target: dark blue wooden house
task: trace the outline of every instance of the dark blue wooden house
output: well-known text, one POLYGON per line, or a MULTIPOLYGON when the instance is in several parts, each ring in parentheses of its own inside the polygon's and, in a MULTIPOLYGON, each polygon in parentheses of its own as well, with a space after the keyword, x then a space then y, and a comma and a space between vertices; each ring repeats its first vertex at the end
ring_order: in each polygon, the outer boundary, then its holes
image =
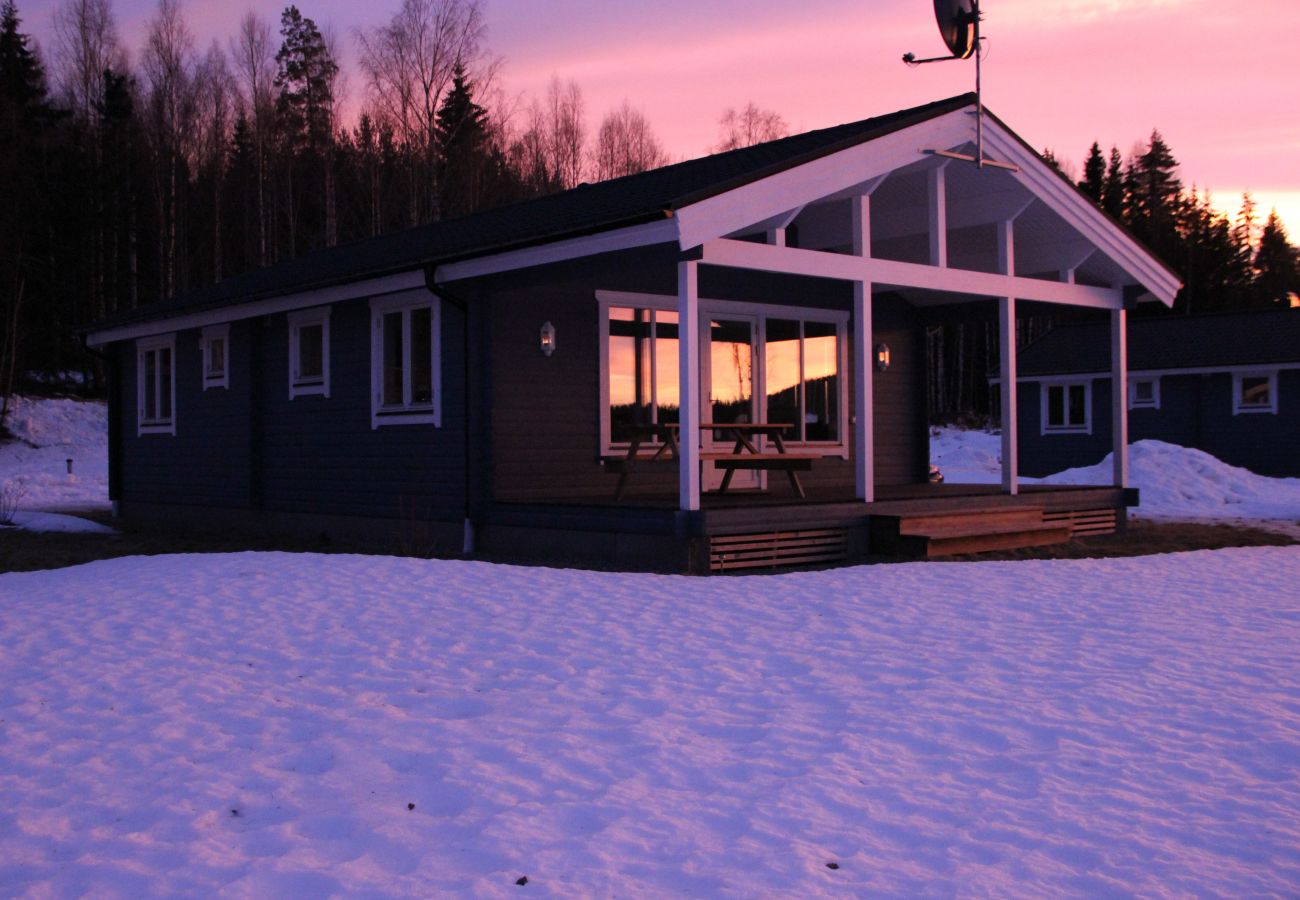
POLYGON ((1017 300, 1108 310, 1120 372, 1126 311, 1139 301, 1171 302, 1178 279, 1061 178, 999 120, 984 114, 984 159, 976 159, 976 97, 964 95, 918 108, 791 137, 306 256, 92 326, 87 340, 113 360, 110 490, 121 516, 170 522, 362 535, 387 543, 405 527, 432 533, 444 549, 692 570, 850 558, 887 547, 930 553, 1060 539, 1080 520, 1132 503, 1121 464, 1110 488, 1020 489, 1014 427, 1008 429, 1002 487, 929 485, 922 319, 966 303, 996 301, 1006 369, 1014 384, 1017 300))
MULTIPOLYGON (((1129 324, 1127 397, 1130 441, 1150 439, 1201 449, 1228 463, 1270 476, 1300 476, 1300 308, 1194 316, 1133 319, 1129 324)), ((1058 327, 1020 351, 1019 394, 1020 463, 1025 475, 1042 476, 1069 468, 1096 464, 1112 449, 1111 417, 1112 391, 1104 323, 1058 327)))

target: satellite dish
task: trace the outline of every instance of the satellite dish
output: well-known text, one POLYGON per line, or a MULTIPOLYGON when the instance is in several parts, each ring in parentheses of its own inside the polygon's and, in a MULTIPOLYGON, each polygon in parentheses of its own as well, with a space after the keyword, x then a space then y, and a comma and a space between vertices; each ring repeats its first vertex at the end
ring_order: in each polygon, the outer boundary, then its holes
POLYGON ((955 59, 967 59, 975 52, 977 45, 977 35, 976 24, 979 18, 978 3, 973 0, 934 0, 935 17, 942 39, 955 59))

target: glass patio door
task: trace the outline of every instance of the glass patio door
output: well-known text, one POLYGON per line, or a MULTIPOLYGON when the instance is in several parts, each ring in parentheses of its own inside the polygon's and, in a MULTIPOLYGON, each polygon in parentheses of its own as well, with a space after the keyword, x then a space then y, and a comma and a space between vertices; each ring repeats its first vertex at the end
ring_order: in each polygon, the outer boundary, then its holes
MULTIPOLYGON (((755 357, 757 323, 755 317, 706 315, 702 323, 702 333, 707 335, 702 360, 701 382, 707 393, 702 399, 705 413, 701 420, 717 423, 752 423, 758 421, 755 357)), ((734 433, 710 430, 702 434, 702 448, 707 452, 730 452, 735 446, 734 433)), ((762 473, 756 470, 736 470, 728 490, 762 487, 762 473)), ((723 473, 707 462, 702 473, 704 490, 716 490, 721 484, 723 473)))

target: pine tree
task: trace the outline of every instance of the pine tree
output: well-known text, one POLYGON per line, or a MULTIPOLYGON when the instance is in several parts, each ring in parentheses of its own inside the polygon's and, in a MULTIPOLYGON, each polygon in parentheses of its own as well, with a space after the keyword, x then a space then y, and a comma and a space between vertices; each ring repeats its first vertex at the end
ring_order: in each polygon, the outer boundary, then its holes
POLYGON ((1078 184, 1079 189, 1099 206, 1102 204, 1105 187, 1106 161, 1102 153, 1099 143, 1094 141, 1084 165, 1084 177, 1078 184))
POLYGON ((487 110, 472 99, 472 88, 463 67, 458 63, 454 69, 451 89, 445 95, 436 115, 436 136, 440 171, 438 179, 441 212, 444 217, 450 218, 466 214, 480 208, 490 161, 487 110))
POLYGON ((1101 202, 1102 208, 1117 221, 1123 220, 1126 203, 1123 167, 1122 158, 1117 148, 1112 145, 1102 191, 1101 202))
POLYGON ((1290 245, 1284 225, 1274 209, 1270 214, 1260 234, 1258 249, 1254 258, 1254 296, 1259 305, 1272 307, 1289 305, 1293 295, 1300 292, 1300 260, 1297 256, 1297 250, 1290 245))

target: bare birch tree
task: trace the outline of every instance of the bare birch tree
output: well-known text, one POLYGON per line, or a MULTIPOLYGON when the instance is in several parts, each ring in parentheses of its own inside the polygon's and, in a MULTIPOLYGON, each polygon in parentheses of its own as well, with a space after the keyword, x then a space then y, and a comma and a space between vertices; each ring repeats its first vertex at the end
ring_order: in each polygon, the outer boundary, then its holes
POLYGON ((759 108, 751 101, 743 109, 728 108, 719 120, 720 130, 720 141, 713 150, 720 152, 736 149, 784 137, 789 134, 788 126, 780 115, 776 112, 759 108))
POLYGON ((96 120, 96 108, 102 97, 104 72, 109 69, 123 72, 126 68, 125 54, 119 43, 110 0, 67 0, 54 13, 54 31, 59 84, 77 114, 89 123, 96 120))
POLYGON ((181 287, 180 244, 182 233, 180 198, 186 175, 186 157, 191 147, 194 113, 193 90, 193 40, 181 13, 179 0, 159 0, 155 17, 150 21, 142 62, 147 91, 146 133, 152 153, 158 216, 159 292, 162 297, 172 297, 181 287))
POLYGON ((276 71, 272 29, 269 23, 251 10, 240 20, 238 36, 231 42, 230 49, 242 94, 242 99, 252 131, 256 171, 256 201, 258 264, 265 265, 268 261, 267 150, 271 143, 270 132, 274 118, 273 84, 276 71))
POLYGON ((608 113, 600 125, 594 156, 594 178, 601 181, 641 172, 665 165, 668 159, 643 113, 635 109, 625 100, 621 107, 608 113))
POLYGON ((370 108, 380 123, 391 128, 407 155, 410 196, 409 219, 411 224, 438 218, 436 174, 437 133, 437 112, 458 63, 472 69, 481 56, 480 43, 485 33, 481 0, 405 0, 388 25, 357 33, 361 65, 370 89, 370 108))
POLYGON ((581 182, 583 176, 586 138, 584 102, 580 88, 575 81, 562 82, 557 76, 553 76, 544 106, 545 146, 550 168, 561 188, 566 189, 574 187, 581 182))
POLYGON ((210 220, 212 244, 211 251, 213 281, 220 281, 223 276, 223 251, 222 238, 224 222, 223 193, 229 142, 235 107, 236 87, 224 53, 218 43, 214 41, 196 70, 196 106, 198 157, 201 168, 211 180, 212 206, 210 220))

